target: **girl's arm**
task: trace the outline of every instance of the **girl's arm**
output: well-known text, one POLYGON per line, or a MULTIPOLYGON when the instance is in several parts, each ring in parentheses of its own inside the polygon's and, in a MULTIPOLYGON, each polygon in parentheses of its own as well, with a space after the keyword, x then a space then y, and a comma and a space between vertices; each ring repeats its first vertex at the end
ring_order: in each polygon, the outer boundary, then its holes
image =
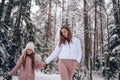
POLYGON ((40 69, 41 67, 40 68, 41 63, 40 65, 41 61, 41 55, 39 54, 35 54, 35 65, 34 69, 40 69))
POLYGON ((9 73, 8 71, 8 76, 11 76, 15 74, 20 68, 22 63, 22 57, 21 55, 15 66, 9 73))

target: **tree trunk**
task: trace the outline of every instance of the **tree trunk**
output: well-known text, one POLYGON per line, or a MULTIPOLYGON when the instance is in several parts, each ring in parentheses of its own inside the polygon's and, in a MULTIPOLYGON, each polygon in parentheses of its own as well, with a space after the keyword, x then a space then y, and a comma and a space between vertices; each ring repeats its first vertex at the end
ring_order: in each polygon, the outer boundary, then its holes
POLYGON ((54 27, 54 35, 53 33, 54 37, 54 41, 55 41, 56 29, 57 17, 57 9, 58 3, 56 3, 55 10, 55 14, 54 27))
POLYGON ((95 24, 94 37, 94 51, 93 64, 93 68, 95 71, 95 67, 96 57, 96 33, 97 21, 97 7, 96 0, 95 1, 95 24))
MULTIPOLYGON (((22 53, 20 52, 21 50, 20 49, 20 45, 18 44, 21 44, 20 39, 20 24, 21 14, 22 10, 21 12, 22 6, 22 0, 21 1, 19 10, 19 14, 18 15, 14 26, 13 39, 12 41, 13 45, 11 45, 12 49, 11 47, 12 57, 10 57, 10 62, 13 62, 9 64, 12 66, 11 69, 14 67, 15 63, 16 55, 15 54, 17 53, 18 54, 22 53), (19 52, 17 52, 17 51, 18 51, 19 52)), ((6 19, 7 19, 7 18, 6 17, 6 19)))
MULTIPOLYGON (((47 40, 48 38, 47 48, 50 50, 52 50, 52 45, 54 44, 51 44, 52 38, 53 40, 52 29, 51 23, 52 21, 51 22, 52 18, 51 20, 52 11, 51 13, 52 9, 52 0, 49 0, 49 6, 48 19, 48 34, 47 32, 48 37, 47 40)), ((50 65, 50 71, 48 72, 52 73, 52 72, 53 66, 52 68, 53 64, 52 62, 50 65)))
POLYGON ((67 11, 67 18, 69 18, 69 14, 70 6, 70 0, 68 0, 67 11))
POLYGON ((49 8, 48 17, 48 38, 51 38, 51 33, 52 35, 51 30, 51 10, 52 0, 50 0, 49 4, 49 8))
POLYGON ((74 17, 72 17, 72 31, 74 34, 74 17))
POLYGON ((0 19, 1 21, 3 11, 4 9, 5 0, 2 0, 1 4, 0 5, 0 19))
POLYGON ((92 34, 91 30, 92 32, 91 27, 91 20, 89 15, 89 26, 90 24, 89 29, 90 33, 88 34, 90 35, 89 40, 89 52, 90 56, 89 54, 90 60, 90 76, 91 80, 93 80, 92 77, 92 34))
POLYGON ((4 20, 5 28, 8 29, 8 27, 10 24, 10 17, 13 6, 13 0, 9 0, 9 1, 6 11, 4 20))
POLYGON ((89 42, 88 44, 89 40, 89 34, 88 25, 88 21, 87 8, 87 2, 88 1, 84 0, 84 46, 85 58, 84 57, 85 61, 84 59, 85 62, 84 63, 88 70, 90 68, 88 67, 89 65, 88 66, 89 62, 89 42))
POLYGON ((120 1, 118 0, 118 6, 119 12, 118 10, 119 18, 119 28, 120 26, 120 1))
MULTIPOLYGON (((102 14, 102 4, 101 2, 100 9, 100 15, 101 27, 101 40, 100 38, 101 42, 100 44, 101 48, 100 60, 102 60, 103 50, 103 24, 102 26, 103 22, 102 17, 103 19, 102 14)), ((101 63, 102 65, 102 62, 101 63)))
POLYGON ((62 27, 65 23, 65 22, 64 19, 65 21, 64 16, 65 18, 64 13, 64 0, 62 0, 62 27))
MULTIPOLYGON (((109 19, 107 14, 107 27, 108 39, 108 56, 110 53, 110 37, 109 32, 108 23, 109 19)), ((107 72, 105 72, 105 80, 109 80, 108 77, 107 75, 106 77, 107 72)), ((103 65, 106 67, 108 67, 109 63, 107 60, 106 62, 108 62, 108 63, 103 65)), ((105 57, 105 56, 104 55, 104 57, 105 57)))
POLYGON ((117 6, 116 0, 112 0, 113 5, 113 9, 115 12, 114 13, 115 23, 118 27, 119 25, 119 18, 118 17, 119 15, 116 10, 117 9, 116 4, 117 6))
MULTIPOLYGON (((99 30, 98 26, 100 26, 96 24, 96 40, 95 38, 96 42, 96 57, 95 58, 97 59, 99 54, 98 53, 98 49, 99 43, 98 45, 99 41, 98 43, 99 33, 99 32, 98 28, 99 30)), ((97 21, 97 17, 96 15, 96 19, 97 21)))
POLYGON ((119 80, 120 80, 120 72, 119 74, 119 80))
MULTIPOLYGON (((67 11, 67 15, 66 22, 66 26, 69 26, 69 7, 70 1, 68 0, 67 11)), ((73 28, 73 19, 75 18, 72 18, 72 30, 73 28)))
POLYGON ((18 47, 20 43, 20 22, 22 13, 20 12, 22 12, 22 8, 23 0, 21 0, 19 7, 19 13, 16 20, 13 34, 14 37, 12 42, 15 44, 16 44, 16 49, 13 49, 14 54, 15 53, 17 48, 18 48, 18 47))
POLYGON ((30 17, 31 1, 33 0, 28 0, 24 1, 23 5, 24 3, 22 10, 24 13, 25 14, 23 14, 26 25, 26 30, 28 31, 27 34, 28 35, 30 36, 27 36, 27 41, 35 41, 34 34, 36 33, 33 31, 34 29, 33 30, 34 26, 32 23, 28 22, 31 21, 32 21, 30 17), (28 20, 29 18, 29 21, 28 20))

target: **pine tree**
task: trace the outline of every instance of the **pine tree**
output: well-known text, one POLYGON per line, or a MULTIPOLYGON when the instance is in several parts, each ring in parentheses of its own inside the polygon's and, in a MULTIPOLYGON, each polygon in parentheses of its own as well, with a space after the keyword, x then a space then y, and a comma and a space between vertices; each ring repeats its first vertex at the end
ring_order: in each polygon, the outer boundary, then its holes
POLYGON ((5 3, 5 0, 2 0, 0 6, 0 21, 2 17, 2 16, 5 3))
POLYGON ((114 24, 115 22, 114 27, 115 25, 114 29, 110 30, 109 35, 110 33, 110 48, 109 46, 110 50, 110 56, 109 63, 108 67, 109 67, 108 79, 112 78, 110 77, 114 78, 117 71, 120 71, 119 67, 120 69, 120 58, 119 60, 120 55, 119 57, 120 48, 119 45, 120 47, 120 26, 119 17, 120 13, 119 15, 119 9, 117 1, 113 0, 112 0, 114 13, 113 15, 114 17, 114 22, 115 20, 114 24))

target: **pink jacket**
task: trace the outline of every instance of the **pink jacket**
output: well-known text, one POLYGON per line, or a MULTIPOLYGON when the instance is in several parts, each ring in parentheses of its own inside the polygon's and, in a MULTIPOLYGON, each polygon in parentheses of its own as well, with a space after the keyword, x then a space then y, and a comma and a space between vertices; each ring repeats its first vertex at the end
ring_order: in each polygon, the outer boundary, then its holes
POLYGON ((18 80, 34 80, 35 73, 34 72, 35 69, 40 68, 39 65, 40 67, 39 61, 40 63, 41 58, 39 54, 35 54, 34 59, 35 59, 34 62, 35 60, 35 65, 34 69, 32 69, 31 62, 31 61, 30 57, 27 57, 26 60, 26 68, 23 68, 22 61, 22 57, 21 55, 18 61, 17 60, 16 66, 7 74, 11 76, 13 75, 20 69, 18 80))

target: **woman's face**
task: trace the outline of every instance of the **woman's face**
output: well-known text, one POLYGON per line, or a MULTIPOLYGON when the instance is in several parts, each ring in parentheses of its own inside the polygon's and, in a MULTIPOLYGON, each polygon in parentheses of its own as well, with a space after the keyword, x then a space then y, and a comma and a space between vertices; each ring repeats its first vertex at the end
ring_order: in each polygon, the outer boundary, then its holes
POLYGON ((63 36, 66 38, 68 37, 68 32, 64 27, 61 31, 63 36))
POLYGON ((30 49, 28 49, 26 50, 27 54, 32 54, 33 51, 30 49))

